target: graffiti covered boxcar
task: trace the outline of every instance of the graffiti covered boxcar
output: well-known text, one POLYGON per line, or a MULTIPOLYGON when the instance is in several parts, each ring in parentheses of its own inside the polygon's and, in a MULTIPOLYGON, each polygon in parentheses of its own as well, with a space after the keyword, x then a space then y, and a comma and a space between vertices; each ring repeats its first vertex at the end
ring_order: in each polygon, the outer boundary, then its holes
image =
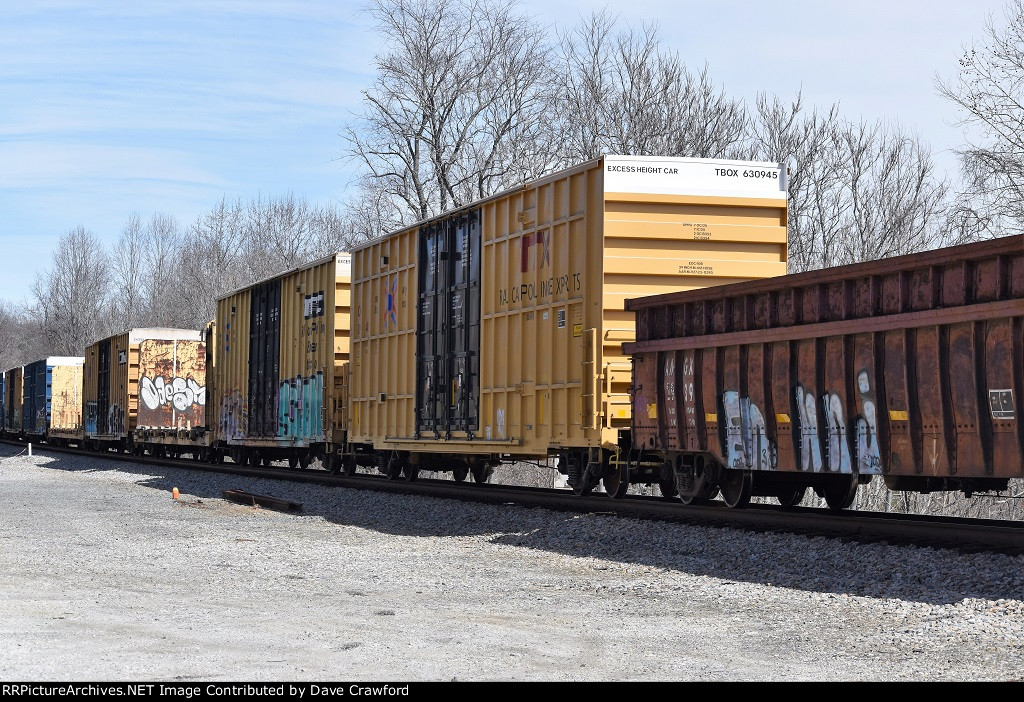
POLYGON ((159 328, 130 330, 96 342, 86 349, 84 364, 83 417, 85 441, 92 446, 129 449, 141 441, 156 437, 187 435, 192 439, 206 431, 206 351, 202 333, 194 330, 159 328))
POLYGON ((304 466, 317 457, 332 469, 345 444, 349 340, 350 258, 347 253, 338 253, 226 295, 217 301, 216 334, 216 401, 211 403, 209 423, 219 446, 237 463, 260 463, 282 458, 304 466))

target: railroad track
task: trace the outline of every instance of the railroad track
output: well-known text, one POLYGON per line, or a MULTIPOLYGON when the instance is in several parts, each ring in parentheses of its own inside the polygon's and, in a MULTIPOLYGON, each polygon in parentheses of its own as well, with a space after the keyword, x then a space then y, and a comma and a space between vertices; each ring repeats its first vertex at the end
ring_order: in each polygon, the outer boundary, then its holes
MULTIPOLYGON (((416 481, 388 480, 384 476, 361 474, 355 476, 333 475, 319 468, 257 467, 230 463, 212 464, 182 459, 168 459, 112 453, 102 453, 81 449, 36 446, 35 453, 62 453, 137 464, 210 471, 236 475, 375 491, 436 497, 468 501, 647 519, 655 519, 706 526, 738 528, 754 531, 774 531, 854 540, 859 542, 946 548, 975 552, 1024 554, 1024 524, 1013 521, 856 511, 832 512, 823 508, 802 507, 788 508, 765 504, 752 504, 744 509, 732 509, 717 501, 701 506, 687 506, 676 500, 645 496, 631 496, 625 499, 614 499, 604 495, 579 496, 565 490, 420 478, 416 481)), ((24 443, 6 440, 1 443, 24 447, 24 443)))

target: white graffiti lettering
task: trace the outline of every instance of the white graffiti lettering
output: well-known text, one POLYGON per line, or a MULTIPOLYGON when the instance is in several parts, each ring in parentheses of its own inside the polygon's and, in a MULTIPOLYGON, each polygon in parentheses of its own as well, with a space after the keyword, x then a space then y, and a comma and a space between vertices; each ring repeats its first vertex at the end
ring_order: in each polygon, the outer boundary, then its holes
POLYGON ((858 375, 858 389, 861 399, 861 416, 856 419, 855 426, 857 441, 857 460, 859 472, 869 474, 881 474, 881 459, 877 436, 877 420, 875 403, 871 394, 870 379, 867 371, 861 370, 858 375))
POLYGON ((727 458, 729 467, 742 469, 751 468, 758 470, 777 470, 778 454, 777 444, 767 436, 767 428, 763 414, 757 405, 735 391, 726 391, 723 395, 723 403, 726 420, 727 434, 727 458))
POLYGON ((801 470, 808 472, 819 472, 823 469, 818 435, 817 423, 816 404, 813 394, 805 392, 802 386, 797 385, 796 390, 796 399, 799 415, 800 450, 801 470))
POLYGON ((143 377, 140 382, 140 398, 148 409, 154 410, 163 405, 170 404, 178 411, 184 411, 194 404, 199 405, 205 405, 206 388, 198 384, 194 379, 177 377, 167 380, 162 377, 155 378, 143 377))

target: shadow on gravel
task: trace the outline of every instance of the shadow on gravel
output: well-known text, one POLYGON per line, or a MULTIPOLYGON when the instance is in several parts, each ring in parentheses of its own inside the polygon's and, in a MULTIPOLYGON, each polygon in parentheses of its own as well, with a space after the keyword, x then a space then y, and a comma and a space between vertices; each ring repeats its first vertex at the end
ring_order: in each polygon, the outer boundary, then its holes
MULTIPOLYGON (((961 553, 951 550, 852 543, 832 538, 753 532, 593 514, 556 512, 542 509, 487 504, 231 475, 212 471, 161 466, 33 450, 47 468, 83 473, 113 471, 139 476, 138 484, 170 494, 176 486, 186 499, 221 499, 224 489, 241 490, 301 503, 302 511, 288 513, 295 519, 316 516, 337 524, 405 537, 482 537, 489 543, 648 567, 656 571, 637 575, 647 581, 659 571, 680 572, 727 581, 709 587, 728 585, 728 581, 758 583, 807 591, 944 604, 970 599, 1024 599, 1024 556, 961 553), (993 573, 1016 572, 1012 578, 996 579, 985 566, 995 559, 1008 559, 1022 567, 992 569, 993 573)), ((23 448, 0 443, 0 461, 24 453, 23 448)))

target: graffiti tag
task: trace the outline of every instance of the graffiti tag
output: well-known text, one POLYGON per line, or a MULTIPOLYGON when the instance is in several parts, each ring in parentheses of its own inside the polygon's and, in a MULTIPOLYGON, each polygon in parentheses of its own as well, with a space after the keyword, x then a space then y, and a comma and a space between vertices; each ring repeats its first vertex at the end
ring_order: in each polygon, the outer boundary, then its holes
POLYGON ((200 386, 194 379, 177 377, 167 380, 161 376, 156 378, 142 377, 140 384, 140 398, 148 409, 155 410, 162 406, 170 404, 178 411, 184 411, 193 405, 205 405, 206 390, 205 386, 200 386))

